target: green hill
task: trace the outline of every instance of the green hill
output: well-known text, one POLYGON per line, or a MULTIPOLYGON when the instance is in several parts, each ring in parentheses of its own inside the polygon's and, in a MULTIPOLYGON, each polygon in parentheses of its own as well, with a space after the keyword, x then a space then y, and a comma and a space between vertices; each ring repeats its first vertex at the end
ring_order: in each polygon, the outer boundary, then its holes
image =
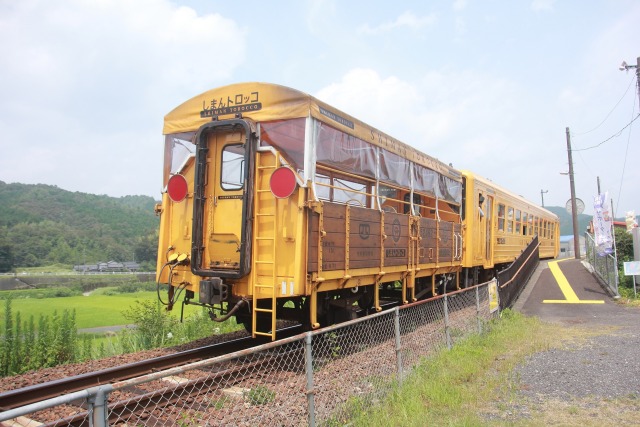
POLYGON ((15 183, 8 184, 0 180, 0 272, 18 267, 34 267, 56 263, 71 265, 113 260, 118 261, 153 261, 136 256, 137 252, 144 258, 152 258, 148 248, 154 244, 159 221, 152 211, 156 201, 149 196, 127 196, 118 198, 67 191, 54 186, 39 184, 35 185, 15 183))
MULTIPOLYGON (((545 210, 546 209, 552 212, 558 216, 560 220, 560 234, 564 236, 565 235, 573 235, 573 227, 572 216, 564 207, 550 206, 552 207, 545 206, 545 210)), ((578 234, 582 236, 586 231, 589 224, 592 219, 592 215, 580 214, 578 216, 578 234)))

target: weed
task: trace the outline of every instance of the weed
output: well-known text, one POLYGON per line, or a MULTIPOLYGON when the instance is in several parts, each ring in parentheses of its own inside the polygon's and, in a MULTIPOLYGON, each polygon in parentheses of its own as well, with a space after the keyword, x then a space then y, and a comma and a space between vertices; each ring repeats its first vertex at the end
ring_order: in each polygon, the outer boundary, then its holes
POLYGON ((266 386, 259 385, 254 388, 250 389, 245 395, 245 396, 250 404, 255 406, 258 405, 263 405, 271 402, 275 400, 275 392, 267 388, 266 386))

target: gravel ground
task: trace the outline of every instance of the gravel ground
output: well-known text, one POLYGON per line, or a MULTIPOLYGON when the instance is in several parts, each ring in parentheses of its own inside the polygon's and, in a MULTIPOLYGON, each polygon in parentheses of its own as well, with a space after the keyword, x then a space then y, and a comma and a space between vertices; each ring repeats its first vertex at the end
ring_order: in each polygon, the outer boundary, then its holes
POLYGON ((588 338, 583 342, 571 343, 560 349, 554 349, 532 355, 525 364, 517 368, 516 374, 522 384, 521 393, 528 398, 539 399, 551 397, 566 400, 576 397, 596 397, 607 399, 622 397, 640 397, 640 335, 637 330, 638 324, 637 309, 635 325, 620 325, 608 334, 588 338))
MULTIPOLYGON (((531 355, 512 373, 518 388, 508 402, 496 403, 503 408, 488 418, 511 422, 540 420, 541 416, 545 425, 640 425, 640 308, 626 306, 616 302, 603 291, 599 294, 591 288, 590 292, 597 299, 604 299, 606 304, 595 306, 584 305, 554 309, 543 308, 539 311, 533 304, 541 306, 537 297, 528 299, 532 289, 526 289, 514 308, 529 315, 537 315, 544 321, 566 326, 568 331, 575 334, 575 338, 561 343, 558 347, 531 355)), ((589 288, 589 277, 583 275, 579 288, 589 288)), ((546 263, 540 265, 537 275, 546 268, 546 263)), ((530 283, 537 283, 535 275, 530 283)))

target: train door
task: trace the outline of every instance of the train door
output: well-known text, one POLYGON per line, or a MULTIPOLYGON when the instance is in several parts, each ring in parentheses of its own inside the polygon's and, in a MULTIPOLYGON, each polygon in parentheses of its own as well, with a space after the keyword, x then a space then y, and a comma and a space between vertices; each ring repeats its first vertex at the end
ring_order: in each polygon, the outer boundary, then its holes
POLYGON ((240 119, 227 122, 213 123, 202 128, 199 132, 196 158, 193 243, 192 257, 195 262, 191 269, 196 273, 205 276, 236 278, 242 277, 249 272, 251 236, 250 223, 247 218, 251 217, 251 186, 246 185, 249 180, 252 161, 251 150, 251 133, 247 124, 240 119))
POLYGON ((491 244, 493 240, 492 235, 493 225, 492 227, 493 204, 494 196, 487 195, 484 224, 485 234, 484 262, 485 266, 490 266, 492 262, 492 246, 491 244))

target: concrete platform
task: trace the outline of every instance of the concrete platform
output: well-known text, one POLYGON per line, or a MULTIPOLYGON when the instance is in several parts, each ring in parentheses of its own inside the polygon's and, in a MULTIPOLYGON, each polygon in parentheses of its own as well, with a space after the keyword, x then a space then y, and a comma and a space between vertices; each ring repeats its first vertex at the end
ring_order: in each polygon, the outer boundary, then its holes
POLYGON ((638 311, 630 311, 618 304, 614 300, 582 262, 575 259, 556 260, 542 261, 513 308, 529 316, 536 316, 545 321, 558 322, 569 324, 615 324, 618 319, 624 323, 633 320, 628 316, 638 317, 638 311))

